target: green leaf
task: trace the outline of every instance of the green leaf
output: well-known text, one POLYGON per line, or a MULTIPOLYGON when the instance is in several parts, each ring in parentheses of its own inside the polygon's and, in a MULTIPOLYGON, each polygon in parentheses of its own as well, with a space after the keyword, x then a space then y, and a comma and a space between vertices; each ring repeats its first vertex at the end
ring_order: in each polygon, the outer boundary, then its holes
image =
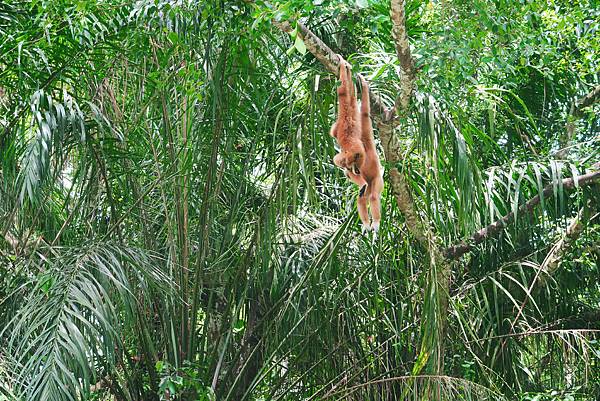
POLYGON ((168 39, 174 44, 175 44, 179 41, 179 37, 177 33, 172 31, 171 30, 168 34, 168 39))
POLYGON ((246 324, 245 320, 241 319, 238 319, 235 323, 233 327, 234 332, 238 332, 243 330, 245 328, 246 324))
POLYGON ((170 394, 173 396, 177 395, 175 383, 173 381, 169 381, 167 386, 170 394))
POLYGON ((303 55, 305 55, 307 50, 304 41, 299 37, 301 36, 297 35, 294 43, 294 47, 303 55))

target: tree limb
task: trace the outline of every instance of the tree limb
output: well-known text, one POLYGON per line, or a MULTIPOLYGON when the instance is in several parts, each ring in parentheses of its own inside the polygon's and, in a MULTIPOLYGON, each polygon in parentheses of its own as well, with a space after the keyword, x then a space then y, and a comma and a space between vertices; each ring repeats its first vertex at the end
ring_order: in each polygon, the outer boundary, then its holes
POLYGON ((581 234, 587 222, 584 218, 585 208, 581 208, 577 214, 572 220, 568 226, 564 234, 552 247, 550 251, 546 256, 539 269, 539 273, 545 273, 545 275, 540 275, 538 282, 542 285, 546 282, 546 278, 553 275, 558 268, 562 257, 564 256, 581 234))
POLYGON ((391 9, 392 31, 397 56, 400 63, 401 71, 401 93, 397 98, 395 103, 396 111, 400 113, 406 113, 408 109, 413 93, 415 85, 415 64, 411 54, 410 47, 406 30, 404 0, 391 0, 390 9, 391 9))
POLYGON ((410 190, 404 176, 394 165, 400 161, 402 152, 400 144, 393 134, 393 128, 396 122, 392 119, 395 114, 404 115, 408 114, 411 99, 414 93, 416 77, 414 63, 410 50, 405 21, 405 0, 391 0, 390 7, 390 14, 392 22, 392 32, 395 47, 400 66, 400 80, 401 92, 395 100, 395 108, 390 117, 380 121, 378 125, 380 137, 386 160, 392 166, 389 172, 391 187, 399 208, 405 217, 407 227, 413 236, 430 252, 430 256, 440 253, 434 248, 436 242, 429 224, 424 223, 419 215, 410 190))
MULTIPOLYGON (((411 233, 427 250, 429 261, 425 290, 426 295, 421 321, 422 339, 418 359, 424 359, 413 367, 413 375, 420 374, 427 364, 430 372, 441 375, 444 371, 445 340, 447 329, 447 321, 449 305, 448 301, 451 272, 451 262, 443 256, 438 239, 430 222, 423 220, 419 215, 410 190, 404 175, 394 166, 400 158, 401 153, 398 141, 392 134, 391 123, 383 122, 379 125, 381 138, 387 160, 393 165, 390 171, 391 186, 399 208, 405 216, 406 225, 411 233)), ((408 115, 416 81, 415 64, 411 54, 406 28, 405 0, 391 0, 390 10, 395 48, 400 65, 400 80, 401 92, 395 102, 395 114, 402 116, 408 115)), ((437 398, 441 397, 436 388, 437 398)))
MULTIPOLYGON (((293 32, 294 28, 292 24, 297 25, 297 33, 303 41, 308 51, 328 70, 335 75, 339 76, 339 57, 319 38, 302 23, 298 21, 293 22, 287 21, 281 22, 273 22, 276 27, 287 33, 293 32)), ((369 89, 369 93, 371 102, 371 109, 376 115, 380 115, 382 119, 390 119, 394 116, 389 108, 385 106, 378 94, 369 89)))
MULTIPOLYGON (((566 251, 566 250, 579 236, 583 228, 582 218, 585 210, 582 207, 568 227, 566 233, 558 242, 554 244, 552 248, 538 269, 526 292, 526 295, 523 300, 515 317, 511 323, 509 334, 513 332, 515 326, 523 312, 524 309, 528 301, 531 297, 532 292, 537 283, 544 284, 547 276, 555 271, 558 266, 560 258, 566 251), (542 276, 542 272, 546 273, 546 275, 542 276)), ((506 343, 506 338, 501 345, 504 347, 506 343)))
POLYGON ((393 126, 389 123, 380 122, 378 125, 379 134, 384 152, 385 158, 391 167, 389 171, 389 179, 391 186, 391 191, 395 198, 399 209, 405 217, 406 225, 409 231, 419 242, 426 250, 429 246, 427 231, 419 215, 407 182, 405 176, 394 165, 400 161, 400 145, 393 133, 393 126))
POLYGON ((565 128, 565 134, 559 138, 559 143, 560 149, 555 153, 555 157, 562 158, 566 157, 570 149, 568 145, 575 133, 575 121, 584 116, 583 109, 590 106, 599 100, 600 100, 600 85, 598 85, 590 92, 572 104, 570 109, 565 128))
MULTIPOLYGON (((444 255, 450 259, 458 259, 465 254, 471 251, 477 245, 488 239, 496 236, 507 226, 514 221, 515 214, 512 211, 500 219, 475 233, 466 241, 462 241, 454 245, 449 247, 444 251, 444 255)), ((600 180, 600 162, 592 166, 597 169, 591 172, 579 176, 575 178, 566 178, 562 180, 562 187, 568 189, 575 187, 577 181, 577 186, 586 186, 600 180)), ((541 201, 539 193, 518 208, 518 214, 527 213, 531 212, 541 201)), ((552 183, 544 187, 542 193, 545 198, 552 195, 554 191, 554 184, 552 183)))
POLYGON ((583 109, 590 106, 599 100, 600 100, 600 85, 598 85, 589 93, 575 102, 574 109, 570 114, 574 117, 581 117, 583 114, 583 109))

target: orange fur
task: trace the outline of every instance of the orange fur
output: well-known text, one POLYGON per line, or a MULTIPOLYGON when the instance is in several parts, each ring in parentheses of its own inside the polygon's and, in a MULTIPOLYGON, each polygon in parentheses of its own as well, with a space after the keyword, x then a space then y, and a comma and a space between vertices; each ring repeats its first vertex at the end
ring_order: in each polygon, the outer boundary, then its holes
POLYGON ((350 65, 340 57, 340 70, 339 72, 341 83, 337 90, 338 94, 338 119, 332 127, 330 133, 339 143, 341 150, 333 159, 335 165, 341 168, 350 170, 354 172, 359 172, 365 158, 365 150, 361 139, 360 122, 360 118, 350 70, 350 65))
POLYGON ((379 158, 374 141, 370 112, 369 88, 365 80, 361 76, 362 92, 360 113, 358 107, 351 76, 349 64, 340 57, 340 76, 341 84, 338 90, 339 106, 338 119, 331 129, 330 134, 338 140, 341 150, 333 159, 335 165, 345 170, 346 176, 360 188, 357 206, 361 221, 365 230, 372 229, 376 232, 379 228, 381 217, 381 207, 380 200, 384 185, 379 158), (372 223, 367 210, 370 204, 372 223))
MULTIPOLYGON (((362 90, 360 118, 361 118, 361 137, 365 152, 365 159, 360 169, 360 174, 367 184, 367 189, 363 196, 370 205, 372 221, 371 228, 376 232, 379 228, 381 217, 381 204, 380 200, 384 185, 382 174, 382 169, 379 157, 374 141, 372 124, 370 114, 370 105, 369 90, 367 82, 361 77, 362 90)), ((368 215, 360 217, 362 221, 368 220, 368 215)), ((359 206, 359 214, 362 212, 359 206)))

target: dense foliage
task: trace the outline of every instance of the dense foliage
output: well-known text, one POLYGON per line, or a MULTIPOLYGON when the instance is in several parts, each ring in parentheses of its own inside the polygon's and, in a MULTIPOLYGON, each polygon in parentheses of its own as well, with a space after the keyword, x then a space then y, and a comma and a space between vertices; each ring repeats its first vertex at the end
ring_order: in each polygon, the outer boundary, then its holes
POLYGON ((405 4, 407 29, 416 66, 416 89, 409 113, 400 117, 395 131, 401 163, 386 163, 383 222, 379 236, 362 235, 355 208, 357 191, 333 165, 334 139, 327 134, 336 114, 336 80, 310 52, 298 32, 282 33, 277 23, 300 21, 364 75, 387 106, 393 105, 402 79, 396 54, 388 0, 327 1, 147 0, 6 0, 0 4, 0 400, 438 400, 597 400, 600 388, 600 177, 582 178, 600 169, 599 90, 600 13, 594 0, 474 0, 409 1, 405 4), (388 172, 394 167, 403 174, 432 246, 416 239, 390 188, 388 172), (461 256, 434 256, 432 249, 447 250, 510 213, 513 218, 461 256), (448 283, 438 281, 444 265, 451 271, 448 283))

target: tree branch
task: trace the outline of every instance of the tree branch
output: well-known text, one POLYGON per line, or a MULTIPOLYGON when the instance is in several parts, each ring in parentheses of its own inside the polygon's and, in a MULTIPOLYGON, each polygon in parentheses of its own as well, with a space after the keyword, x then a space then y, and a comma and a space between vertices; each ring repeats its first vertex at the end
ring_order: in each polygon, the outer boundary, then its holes
POLYGON ((401 91, 395 102, 395 110, 388 119, 380 121, 378 125, 381 140, 386 160, 392 166, 389 173, 391 186, 399 208, 404 215, 407 227, 413 236, 427 249, 432 257, 440 252, 436 248, 434 236, 429 224, 423 222, 417 211, 410 189, 403 174, 394 165, 400 161, 402 152, 400 144, 393 134, 393 127, 397 121, 392 120, 395 114, 404 115, 408 114, 411 99, 414 93, 416 77, 414 63, 411 53, 406 29, 405 0, 391 0, 390 7, 390 12, 392 23, 392 32, 395 47, 400 66, 400 81, 401 91))
POLYGON ((600 100, 600 85, 598 85, 589 93, 572 104, 570 109, 565 128, 565 133, 559 139, 559 143, 560 149, 555 153, 555 157, 560 158, 566 157, 570 149, 569 144, 575 133, 575 121, 584 116, 583 109, 590 106, 599 100, 600 100))
POLYGON ((398 207, 404 216, 407 227, 409 231, 419 242, 426 250, 429 247, 428 232, 421 219, 418 213, 407 182, 404 175, 394 165, 400 161, 401 150, 397 139, 393 134, 393 127, 391 123, 380 122, 378 125, 379 134, 384 152, 385 158, 391 167, 389 171, 389 179, 392 193, 396 200, 398 207))
MULTIPOLYGON (((313 33, 302 23, 298 21, 295 22, 285 21, 283 22, 273 22, 275 26, 287 33, 291 33, 294 29, 292 24, 297 25, 297 33, 303 41, 308 51, 328 70, 335 75, 339 75, 339 56, 330 49, 324 42, 313 33)), ((369 93, 371 102, 371 108, 374 113, 381 116, 382 119, 390 119, 394 116, 390 109, 385 106, 378 94, 369 89, 369 93)))
MULTIPOLYGON (((477 245, 488 239, 496 236, 507 226, 514 221, 515 213, 511 212, 500 219, 475 233, 467 240, 446 248, 444 255, 450 259, 458 259, 465 254, 471 251, 477 245)), ((574 187, 576 182, 581 186, 589 185, 600 180, 600 162, 593 166, 596 170, 579 176, 575 178, 566 178, 562 180, 562 184, 563 188, 570 189, 574 187)), ((540 195, 538 194, 519 207, 518 212, 519 214, 531 212, 541 201, 540 195)), ((554 184, 552 183, 544 187, 542 193, 544 197, 548 197, 554 193, 554 184)))
MULTIPOLYGON (((395 165, 400 158, 401 153, 398 141, 393 135, 390 123, 383 122, 380 126, 380 135, 386 154, 386 158, 392 165, 390 172, 391 186, 399 208, 404 215, 408 229, 427 251, 429 260, 429 266, 425 289, 426 294, 421 321, 422 341, 419 353, 419 359, 425 357, 425 363, 419 366, 415 365, 412 374, 420 374, 427 365, 429 372, 440 374, 444 372, 445 339, 447 330, 447 321, 449 305, 448 301, 451 272, 451 262, 443 256, 438 239, 432 225, 429 221, 424 221, 418 213, 409 187, 404 175, 395 165)), ((401 116, 408 116, 410 104, 415 88, 416 77, 414 60, 411 54, 406 27, 405 0, 391 0, 390 10, 395 48, 400 65, 400 81, 401 91, 395 102, 395 113, 401 116)), ((441 398, 439 392, 436 398, 441 398)))
POLYGON ((552 276, 558 268, 562 257, 565 255, 581 234, 587 222, 585 218, 584 219, 585 208, 581 208, 577 214, 572 220, 568 226, 564 234, 553 246, 547 255, 539 268, 539 273, 545 273, 545 275, 539 275, 539 282, 542 286, 546 281, 547 277, 552 276))
MULTIPOLYGON (((565 253, 567 248, 577 239, 583 228, 581 220, 585 209, 581 208, 577 215, 569 225, 566 233, 553 247, 537 270, 535 275, 528 288, 525 296, 517 313, 510 326, 509 335, 513 332, 515 325, 521 316, 526 305, 531 296, 533 290, 537 283, 544 284, 547 276, 556 270, 561 256, 565 253), (541 276, 542 271, 548 274, 543 276, 541 276)), ((506 345, 506 338, 503 342, 502 346, 506 345)))
POLYGON ((590 106, 599 100, 600 100, 600 85, 598 85, 589 93, 575 102, 574 109, 570 114, 574 117, 581 117, 583 114, 583 109, 590 106))
POLYGON ((395 103, 396 111, 400 113, 406 113, 408 109, 413 93, 415 85, 415 69, 414 60, 411 55, 410 46, 406 30, 404 0, 391 0, 390 9, 391 7, 392 33, 394 39, 395 47, 398 59, 400 63, 401 71, 401 93, 397 98, 395 103))

